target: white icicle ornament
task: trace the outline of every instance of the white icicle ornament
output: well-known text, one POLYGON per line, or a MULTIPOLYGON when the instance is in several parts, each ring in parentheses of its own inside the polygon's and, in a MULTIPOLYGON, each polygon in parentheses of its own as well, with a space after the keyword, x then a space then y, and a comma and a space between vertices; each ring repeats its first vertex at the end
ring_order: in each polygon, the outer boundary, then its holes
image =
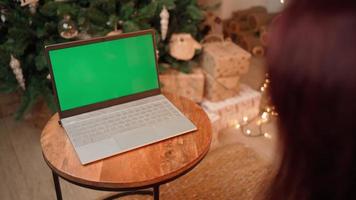
POLYGON ((167 35, 169 22, 169 13, 165 6, 163 6, 163 8, 160 14, 160 18, 161 18, 160 22, 161 28, 161 36, 162 40, 165 40, 167 35))
POLYGON ((182 60, 186 61, 190 60, 194 57, 195 53, 195 51, 200 49, 202 48, 201 44, 196 41, 192 36, 191 34, 187 33, 181 33, 177 34, 173 34, 171 37, 169 45, 169 51, 170 55, 178 60, 182 60))
POLYGON ((22 71, 20 61, 17 59, 12 55, 11 54, 11 59, 9 64, 20 86, 24 91, 25 89, 25 82, 22 71))

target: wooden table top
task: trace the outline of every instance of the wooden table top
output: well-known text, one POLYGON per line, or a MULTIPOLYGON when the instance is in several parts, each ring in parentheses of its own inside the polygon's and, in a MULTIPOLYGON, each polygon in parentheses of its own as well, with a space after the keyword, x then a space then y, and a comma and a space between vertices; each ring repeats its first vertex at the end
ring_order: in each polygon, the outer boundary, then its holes
POLYGON ((210 121, 204 111, 195 103, 185 98, 176 96, 169 94, 164 95, 193 122, 197 126, 198 130, 153 144, 111 157, 88 164, 84 166, 80 163, 79 159, 65 131, 58 123, 59 116, 56 114, 49 120, 42 133, 41 138, 41 144, 44 158, 51 169, 61 176, 76 183, 83 184, 89 186, 120 189, 121 188, 129 188, 144 187, 166 181, 182 174, 191 169, 205 156, 209 149, 212 137, 210 121))

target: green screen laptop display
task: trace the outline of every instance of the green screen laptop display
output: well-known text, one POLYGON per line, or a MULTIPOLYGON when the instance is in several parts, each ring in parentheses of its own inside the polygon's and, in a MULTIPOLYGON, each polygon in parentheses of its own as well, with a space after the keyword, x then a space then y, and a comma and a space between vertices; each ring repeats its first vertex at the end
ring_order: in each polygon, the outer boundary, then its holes
POLYGON ((50 50, 49 54, 52 66, 54 78, 56 85, 60 108, 63 111, 113 99, 146 91, 159 88, 156 68, 152 34, 145 34, 132 37, 116 39, 109 41, 94 43, 54 50, 50 50))

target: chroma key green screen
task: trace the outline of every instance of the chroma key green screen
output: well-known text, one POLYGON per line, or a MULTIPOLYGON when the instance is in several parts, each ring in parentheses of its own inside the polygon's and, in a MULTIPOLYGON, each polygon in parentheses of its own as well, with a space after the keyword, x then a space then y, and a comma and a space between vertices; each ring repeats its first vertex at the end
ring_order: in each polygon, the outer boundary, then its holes
POLYGON ((60 49, 50 50, 49 55, 53 71, 60 107, 62 111, 112 99, 142 92, 158 88, 159 86, 155 63, 155 55, 152 34, 147 34, 88 44, 60 49))

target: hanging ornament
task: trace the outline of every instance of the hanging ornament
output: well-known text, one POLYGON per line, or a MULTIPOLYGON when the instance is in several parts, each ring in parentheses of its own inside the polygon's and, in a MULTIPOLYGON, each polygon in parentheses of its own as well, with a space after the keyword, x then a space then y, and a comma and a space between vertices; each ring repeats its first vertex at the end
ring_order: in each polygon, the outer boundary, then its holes
POLYGON ((5 25, 6 20, 6 16, 4 14, 0 14, 0 32, 5 25))
POLYGON ((163 6, 163 8, 160 14, 160 18, 161 18, 160 22, 161 28, 161 36, 162 40, 165 40, 167 35, 169 22, 169 13, 165 6, 163 6))
POLYGON ((24 6, 26 6, 34 3, 38 3, 39 0, 22 0, 20 1, 21 3, 22 8, 24 6))
POLYGON ((17 59, 12 55, 11 54, 11 59, 9 64, 20 86, 24 91, 25 89, 25 82, 22 71, 20 61, 17 59))
POLYGON ((21 0, 21 5, 22 7, 27 6, 29 6, 30 12, 31 14, 35 14, 38 6, 38 1, 40 0, 21 0))
MULTIPOLYGON (((2 23, 5 23, 7 19, 6 16, 8 13, 8 11, 5 6, 0 5, 0 19, 2 23)), ((1 22, 0 24, 1 26, 1 22)))
POLYGON ((182 33, 178 34, 173 34, 171 37, 169 45, 169 51, 170 55, 178 60, 183 60, 187 61, 192 59, 195 55, 195 51, 201 49, 201 44, 196 41, 191 35, 192 34, 185 33, 182 33))
POLYGON ((0 9, 0 19, 2 23, 5 23, 6 21, 6 14, 5 16, 6 10, 4 9, 0 9))
POLYGON ((6 21, 6 16, 3 14, 1 14, 0 18, 2 23, 5 23, 6 21))
POLYGON ((59 22, 58 27, 58 31, 61 36, 62 37, 66 39, 70 39, 75 37, 79 34, 78 33, 77 27, 74 21, 72 20, 71 19, 70 15, 65 15, 63 19, 59 22))
POLYGON ((31 14, 36 14, 37 9, 38 5, 38 2, 34 2, 34 3, 29 4, 29 9, 31 14))

